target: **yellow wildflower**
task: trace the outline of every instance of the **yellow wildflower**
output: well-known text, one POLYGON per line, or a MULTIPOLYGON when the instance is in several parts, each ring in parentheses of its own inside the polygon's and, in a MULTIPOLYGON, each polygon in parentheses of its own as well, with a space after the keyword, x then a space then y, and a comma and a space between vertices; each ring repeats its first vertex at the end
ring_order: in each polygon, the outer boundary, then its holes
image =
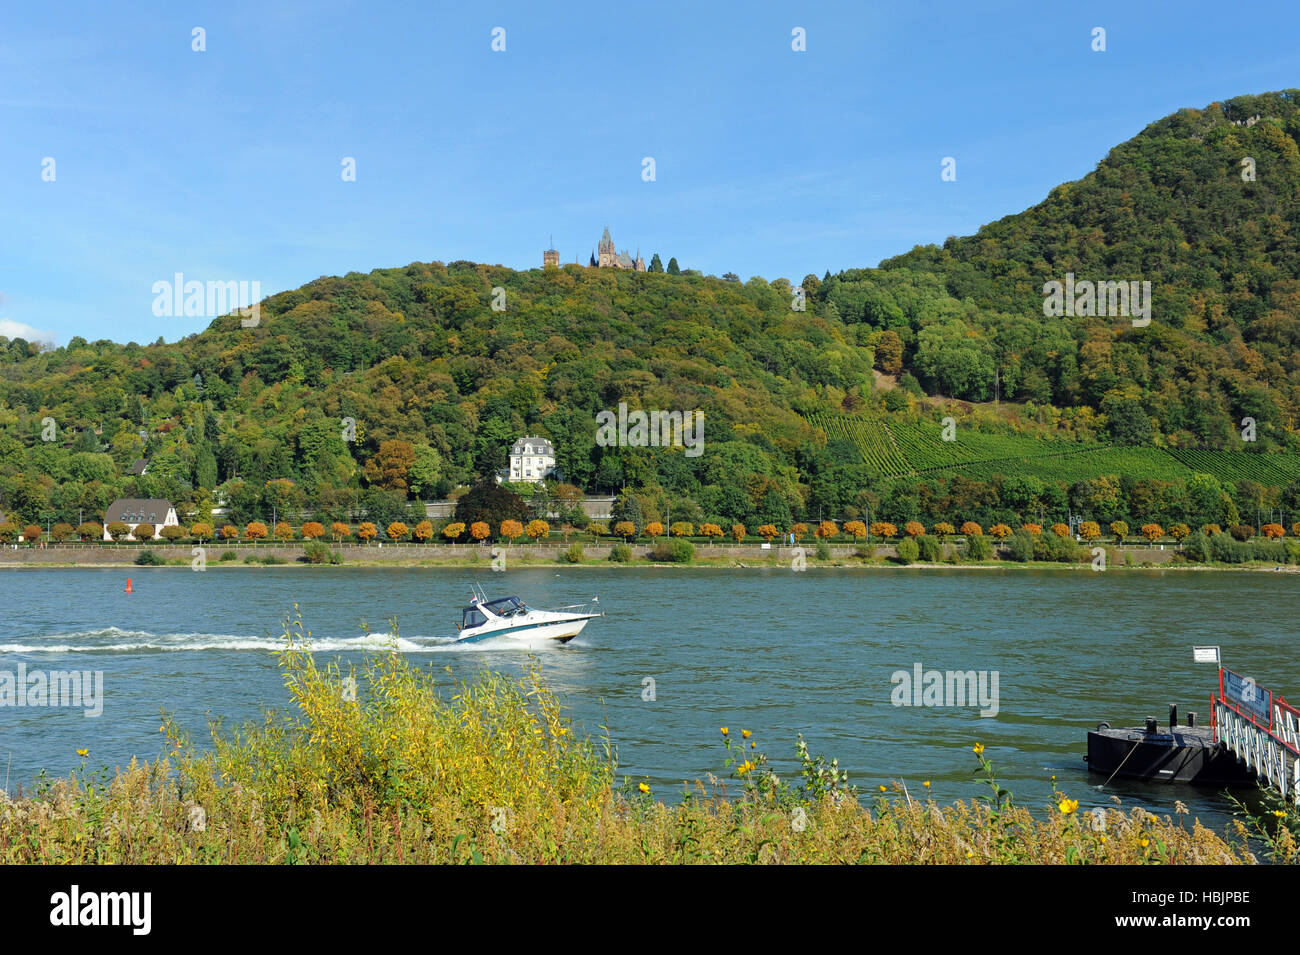
POLYGON ((985 748, 982 743, 978 743, 973 747, 973 751, 977 756, 983 753, 985 748))
POLYGON ((650 787, 645 783, 643 782, 639 784, 639 788, 640 792, 645 793, 650 793, 650 787))
POLYGON ((744 739, 749 739, 752 734, 752 731, 746 729, 742 729, 742 735, 744 739))
POLYGON ((729 735, 729 728, 724 726, 720 728, 721 735, 725 737, 729 735))
POLYGON ((83 748, 76 750, 76 754, 81 757, 88 757, 89 753, 88 749, 83 748))
POLYGON ((1058 808, 1063 815, 1070 815, 1078 808, 1078 801, 1065 798, 1059 803, 1058 808))

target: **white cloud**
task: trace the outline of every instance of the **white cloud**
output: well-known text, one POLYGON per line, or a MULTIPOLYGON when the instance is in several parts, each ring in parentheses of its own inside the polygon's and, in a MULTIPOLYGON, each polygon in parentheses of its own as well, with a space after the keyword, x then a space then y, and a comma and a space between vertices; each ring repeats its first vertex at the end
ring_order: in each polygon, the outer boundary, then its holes
POLYGON ((37 341, 46 342, 52 345, 57 344, 55 332, 39 330, 29 325, 6 318, 0 318, 0 335, 9 339, 22 338, 28 341, 37 341))

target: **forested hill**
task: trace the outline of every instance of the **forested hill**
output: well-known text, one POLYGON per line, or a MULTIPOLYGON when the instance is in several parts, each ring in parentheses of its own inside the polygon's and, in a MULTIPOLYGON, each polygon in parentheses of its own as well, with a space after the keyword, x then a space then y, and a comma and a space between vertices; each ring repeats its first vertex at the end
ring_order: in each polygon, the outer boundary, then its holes
POLYGON ((1258 419, 1262 441, 1282 440, 1296 422, 1300 329, 1300 91, 1288 90, 1178 111, 1117 147, 1086 178, 1057 187, 1035 207, 983 227, 977 234, 914 250, 883 263, 880 271, 849 272, 835 279, 829 294, 843 320, 899 329, 908 350, 905 359, 926 386, 977 401, 992 396, 994 367, 998 367, 1003 397, 1112 411, 1120 404, 1152 420, 1151 435, 1142 427, 1134 439, 1231 447, 1244 415, 1258 419), (1152 323, 1145 328, 1108 318, 1045 318, 1042 309, 1045 282, 1065 280, 1066 272, 1090 281, 1139 280, 1152 282, 1152 323), (910 305, 919 286, 932 278, 963 307, 920 315, 910 305), (944 344, 966 341, 964 362, 944 361, 944 344))
MULTIPOLYGON (((235 519, 270 515, 272 501, 320 516, 393 513, 402 501, 438 495, 503 466, 509 444, 526 433, 551 437, 564 475, 584 489, 644 488, 648 506, 673 500, 675 516, 781 523, 793 517, 845 517, 893 499, 895 513, 1003 516, 1087 505, 1070 487, 1107 473, 1176 483, 1204 471, 1223 481, 1255 475, 1241 502, 1278 502, 1294 471, 1290 455, 1207 457, 1216 449, 1261 452, 1296 446, 1297 344, 1300 340, 1300 262, 1295 243, 1300 186, 1296 92, 1243 98, 1169 116, 1115 150, 1084 180, 1059 187, 1041 204, 942 247, 918 248, 875 269, 804 277, 805 310, 785 278, 738 280, 575 267, 521 271, 466 262, 421 264, 321 279, 264 301, 256 328, 229 314, 175 345, 73 341, 54 351, 0 338, 0 510, 27 520, 99 513, 117 496, 164 497, 192 510, 225 498, 235 519), (690 458, 679 449, 596 447, 595 414, 625 401, 633 408, 704 412, 706 453, 690 458), (1045 316, 1043 287, 1069 272, 1083 280, 1152 282, 1152 322, 1139 328, 1126 317, 1045 316), (947 414, 960 419, 961 441, 940 444, 937 421, 947 414), (981 485, 954 493, 947 477, 963 469, 981 485), (1018 471, 1037 482, 1003 494, 1002 477, 1018 471), (1242 418, 1255 419, 1256 441, 1242 442, 1242 418), (1130 457, 1088 456, 1101 442, 1130 457), (148 459, 148 473, 131 475, 134 460, 148 459), (1254 181, 1242 180, 1247 156, 1254 161, 1254 181)), ((1137 513, 1127 489, 1111 513, 1137 513)))

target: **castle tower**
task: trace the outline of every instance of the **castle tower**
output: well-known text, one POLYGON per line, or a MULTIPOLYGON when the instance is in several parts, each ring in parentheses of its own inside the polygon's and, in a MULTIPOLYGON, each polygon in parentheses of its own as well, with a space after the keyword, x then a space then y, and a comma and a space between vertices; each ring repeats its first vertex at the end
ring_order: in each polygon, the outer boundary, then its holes
POLYGON ((598 248, 599 255, 597 265, 602 268, 617 266, 617 254, 607 225, 604 229, 598 248))
POLYGON ((552 235, 550 247, 544 251, 544 268, 559 268, 559 252, 553 248, 553 237, 552 235))
POLYGON ((637 254, 634 266, 635 270, 639 272, 646 272, 646 265, 638 246, 637 254))

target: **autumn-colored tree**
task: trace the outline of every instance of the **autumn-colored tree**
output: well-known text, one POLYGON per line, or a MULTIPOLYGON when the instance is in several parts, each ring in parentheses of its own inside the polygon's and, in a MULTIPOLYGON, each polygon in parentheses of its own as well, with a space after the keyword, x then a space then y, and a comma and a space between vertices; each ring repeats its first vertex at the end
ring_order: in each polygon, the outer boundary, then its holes
POLYGON ((301 536, 306 540, 317 540, 324 536, 325 532, 323 525, 320 522, 312 521, 303 524, 301 530, 301 536))
POLYGON ((55 541, 60 543, 66 540, 74 534, 75 530, 70 524, 64 523, 56 523, 50 530, 50 537, 55 541))
POLYGON ((839 534, 839 529, 835 522, 830 520, 823 520, 819 524, 815 531, 815 536, 820 539, 827 540, 831 539, 839 534))
POLYGON ((1079 536, 1084 540, 1089 542, 1098 540, 1101 535, 1101 529, 1098 523, 1093 521, 1082 521, 1079 526, 1079 536))
POLYGON ((240 534, 239 529, 233 524, 227 523, 220 528, 220 535, 223 540, 235 540, 239 538, 240 534))
POLYGON ((367 543, 377 537, 378 533, 378 527, 372 522, 362 522, 358 527, 357 534, 358 538, 367 543))
POLYGON ((1153 523, 1149 523, 1141 526, 1141 533, 1150 542, 1154 542, 1165 535, 1165 531, 1159 524, 1153 523))
POLYGON ((410 531, 408 525, 400 521, 396 521, 389 524, 386 529, 386 533, 389 539, 393 541, 398 541, 403 540, 409 535, 410 531))
POLYGON ((1222 533, 1221 527, 1216 523, 1203 525, 1202 532, 1208 536, 1214 536, 1222 533))
POLYGON ((266 538, 269 532, 265 524, 260 521, 251 521, 246 527, 244 534, 245 538, 249 540, 256 541, 266 538))
POLYGON ((663 536, 664 528, 662 523, 658 521, 651 521, 645 525, 644 531, 647 536, 654 540, 659 536, 663 536))
MULTIPOLYGON (((1285 529, 1281 524, 1275 523, 1269 523, 1261 526, 1261 531, 1267 538, 1271 539, 1282 538, 1285 534, 1285 529)), ((1171 536, 1173 532, 1173 528, 1171 528, 1171 536)))
POLYGON ((14 543, 19 534, 19 528, 13 523, 8 521, 0 522, 0 542, 7 544, 14 543))
POLYGON ((281 541, 288 541, 293 539, 294 533, 292 526, 287 521, 281 521, 275 524, 274 533, 275 538, 281 541))
MULTIPOLYGON (((155 526, 150 523, 144 522, 135 525, 132 530, 131 535, 138 541, 147 541, 154 538, 156 531, 155 526)), ((38 533, 40 528, 37 528, 38 533)))
POLYGON ((35 542, 39 541, 43 534, 42 530, 39 525, 31 524, 24 528, 23 534, 25 542, 35 542))
POLYGON ((689 537, 695 535, 695 530, 694 525, 690 522, 680 521, 672 524, 671 530, 673 536, 682 537, 689 537))
POLYGON ((511 519, 501 522, 500 529, 500 535, 508 540, 508 546, 513 544, 513 542, 524 534, 524 525, 519 521, 511 519))
POLYGON ((465 526, 463 522, 452 522, 445 525, 442 529, 441 534, 449 541, 453 541, 464 535, 465 531, 465 526))
MULTIPOLYGON (((724 532, 720 526, 714 523, 706 523, 700 524, 699 534, 707 538, 720 538, 724 536, 724 532)), ((710 540, 710 545, 713 543, 710 540)))
POLYGON ((956 533, 956 529, 951 523, 945 522, 938 522, 933 527, 933 532, 942 540, 956 533))
POLYGON ((868 531, 866 524, 860 520, 854 520, 844 523, 844 533, 852 535, 856 540, 862 540, 866 538, 868 531))
POLYGON ((1122 543, 1130 532, 1130 527, 1125 521, 1119 520, 1110 523, 1109 528, 1117 543, 1122 543))
POLYGON ((905 524, 904 533, 909 537, 914 538, 925 535, 925 527, 920 521, 910 521, 905 524))
POLYGON ((769 543, 781 533, 776 526, 772 524, 763 524, 758 527, 758 534, 761 536, 769 543))
POLYGON ((746 537, 746 527, 742 524, 734 524, 731 529, 731 536, 736 543, 743 543, 746 537))
POLYGON ((990 534, 1000 540, 1005 540, 1012 534, 1012 530, 1007 524, 999 522, 993 525, 990 529, 990 534))
POLYGON ((1293 536, 1300 537, 1300 522, 1294 523, 1291 528, 1291 532, 1293 536))
POLYGON ((427 543, 433 537, 434 531, 432 522, 426 519, 419 522, 415 527, 413 533, 413 537, 420 543, 427 543))
POLYGON ((415 450, 411 442, 395 439, 382 441, 377 454, 366 461, 364 469, 366 480, 371 484, 387 490, 405 491, 409 490, 409 471, 415 460, 415 450))
POLYGON ((791 531, 795 536, 796 541, 801 541, 805 539, 809 532, 809 527, 807 523, 797 522, 792 525, 791 531))
POLYGON ((1043 530, 1041 525, 1034 523, 1026 523, 1022 525, 1022 529, 1034 536, 1040 536, 1043 530))
POLYGON ((527 535, 536 542, 548 536, 550 532, 549 524, 545 521, 540 519, 534 519, 529 522, 526 529, 527 535))
POLYGON ((180 525, 167 525, 162 528, 161 533, 163 537, 170 542, 175 542, 187 536, 186 528, 180 525))
POLYGON ((878 521, 871 524, 870 531, 871 535, 879 537, 883 539, 889 539, 897 536, 898 530, 896 526, 890 522, 878 521))
POLYGON ((349 524, 335 521, 331 523, 331 535, 336 542, 340 542, 345 539, 350 538, 352 534, 351 528, 349 524))
POLYGON ((618 522, 614 525, 613 532, 615 535, 623 537, 626 542, 635 537, 637 532, 635 524, 632 521, 624 520, 618 522))
MULTIPOLYGON (((86 522, 77 527, 76 534, 81 541, 102 540, 104 527, 94 522, 86 522)), ((211 535, 211 528, 208 526, 208 534, 211 535)), ((201 525, 194 525, 197 527, 201 525)))
POLYGON ((471 523, 470 532, 471 536, 480 543, 486 540, 491 534, 491 530, 490 526, 487 522, 479 521, 471 523))
POLYGON ((1068 524, 1060 523, 1055 523, 1050 528, 1053 534, 1061 538, 1067 538, 1070 532, 1068 524))
POLYGON ((960 529, 962 534, 967 537, 978 536, 983 536, 983 529, 977 522, 971 521, 967 521, 962 524, 960 529))
POLYGON ((610 532, 607 522, 601 521, 594 521, 589 524, 587 530, 594 540, 598 542, 601 536, 607 536, 610 532))

